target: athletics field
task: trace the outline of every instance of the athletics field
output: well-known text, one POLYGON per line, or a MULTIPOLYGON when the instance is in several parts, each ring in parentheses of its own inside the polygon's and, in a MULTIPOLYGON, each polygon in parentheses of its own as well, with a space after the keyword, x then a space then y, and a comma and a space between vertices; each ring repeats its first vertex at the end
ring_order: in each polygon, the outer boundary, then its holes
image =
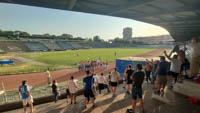
POLYGON ((20 53, 15 53, 1 54, 0 59, 1 60, 7 59, 11 59, 15 61, 15 63, 11 65, 5 65, 1 66, 0 75, 11 74, 29 73, 34 72, 42 72, 47 70, 47 68, 50 68, 50 70, 54 70, 77 67, 79 62, 86 62, 89 60, 96 60, 100 57, 104 62, 108 61, 109 62, 114 62, 116 58, 118 58, 130 56, 134 56, 148 52, 155 50, 156 49, 140 48, 105 48, 103 49, 94 49, 74 50, 61 51, 47 52, 40 52, 20 53))

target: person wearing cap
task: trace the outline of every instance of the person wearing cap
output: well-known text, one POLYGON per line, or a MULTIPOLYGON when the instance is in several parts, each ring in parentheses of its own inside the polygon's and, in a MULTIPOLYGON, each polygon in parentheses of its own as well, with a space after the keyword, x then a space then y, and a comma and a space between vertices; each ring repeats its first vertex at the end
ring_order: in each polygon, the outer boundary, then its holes
POLYGON ((178 55, 174 54, 176 55, 173 55, 173 58, 171 58, 171 54, 168 56, 166 52, 167 51, 164 51, 164 55, 166 56, 169 61, 170 59, 171 64, 169 73, 168 73, 171 77, 172 75, 173 80, 174 78, 174 83, 176 83, 178 77, 181 69, 181 66, 182 62, 178 59, 178 55))
POLYGON ((169 63, 167 62, 166 61, 164 56, 160 56, 160 62, 157 67, 155 74, 157 76, 155 84, 155 87, 158 89, 153 93, 158 94, 160 94, 161 91, 164 95, 164 90, 165 86, 167 83, 167 77, 168 73, 169 63))

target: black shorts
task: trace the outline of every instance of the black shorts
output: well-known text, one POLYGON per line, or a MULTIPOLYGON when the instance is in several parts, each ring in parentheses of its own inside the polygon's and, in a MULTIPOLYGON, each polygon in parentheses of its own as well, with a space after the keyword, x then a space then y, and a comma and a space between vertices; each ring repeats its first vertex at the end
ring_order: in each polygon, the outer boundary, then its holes
POLYGON ((117 82, 111 82, 111 86, 116 87, 117 87, 118 83, 117 85, 117 82))
POLYGON ((127 84, 132 84, 134 82, 132 80, 128 79, 127 80, 127 84))
POLYGON ((66 89, 66 95, 69 96, 70 96, 70 92, 69 89, 66 89))
POLYGON ((151 75, 151 71, 145 71, 146 76, 149 77, 151 75))
POLYGON ((104 84, 98 84, 98 86, 99 90, 103 90, 104 88, 104 84))
POLYGON ((134 88, 133 86, 132 91, 132 98, 133 100, 137 100, 137 98, 142 99, 142 88, 134 88))
POLYGON ((111 81, 109 81, 109 85, 111 86, 111 81))
POLYGON ((171 71, 170 71, 169 70, 168 75, 170 75, 174 78, 177 78, 179 74, 180 73, 176 73, 171 71))
POLYGON ((89 97, 94 98, 95 97, 93 91, 91 90, 85 90, 84 92, 84 96, 88 98, 89 97))

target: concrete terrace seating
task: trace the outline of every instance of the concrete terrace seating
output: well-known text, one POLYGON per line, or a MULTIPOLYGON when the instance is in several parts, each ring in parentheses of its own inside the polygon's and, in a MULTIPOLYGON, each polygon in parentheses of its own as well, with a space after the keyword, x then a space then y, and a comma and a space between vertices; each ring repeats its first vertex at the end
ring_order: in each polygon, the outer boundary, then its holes
MULTIPOLYGON (((102 91, 102 94, 100 94, 96 95, 96 98, 95 103, 96 107, 92 109, 92 105, 91 103, 87 105, 87 109, 84 109, 84 96, 82 95, 78 96, 77 99, 77 104, 75 104, 71 105, 70 103, 66 103, 66 99, 60 100, 56 103, 52 102, 53 100, 53 96, 44 98, 46 99, 39 99, 35 100, 34 105, 35 113, 126 113, 126 110, 131 108, 132 100, 132 99, 131 95, 126 94, 126 90, 123 90, 125 89, 121 87, 124 85, 119 85, 116 92, 117 95, 114 97, 112 97, 112 93, 107 93, 106 90, 102 91), (43 103, 45 104, 36 105, 38 101, 43 101, 43 103), (48 102, 50 103, 44 103, 47 99, 52 100, 48 102)), ((157 100, 151 97, 152 94, 154 90, 153 89, 153 85, 145 83, 143 85, 143 91, 144 105, 145 113, 198 113, 199 110, 200 112, 200 105, 198 104, 192 104, 188 102, 187 98, 184 96, 177 94, 172 91, 169 91, 173 94, 169 95, 175 100, 173 102, 169 103, 164 103, 157 100)), ((0 109, 8 112, 4 112, 6 113, 22 113, 23 111, 22 104, 23 103, 19 102, 9 106, 7 105, 1 106, 0 109), (14 108, 17 109, 12 111, 4 110, 5 109, 9 107, 14 107, 19 104, 21 109, 14 108)), ((141 113, 141 110, 139 106, 139 103, 137 103, 136 108, 136 113, 141 113)), ((67 96, 65 95, 61 95, 61 96, 65 97, 67 96)))
POLYGON ((72 44, 73 49, 81 49, 83 47, 77 42, 70 42, 71 46, 72 44))
POLYGON ((17 52, 21 51, 26 52, 31 50, 29 49, 25 46, 23 42, 19 41, 0 41, 0 49, 4 51, 5 52, 17 52))
POLYGON ((70 44, 65 41, 56 41, 56 42, 61 48, 65 50, 72 49, 74 48, 70 45, 72 44, 70 44))
POLYGON ((48 49, 53 51, 56 50, 64 50, 62 48, 58 46, 56 42, 52 40, 44 40, 40 41, 40 42, 45 45, 48 49))
POLYGON ((35 42, 29 41, 31 42, 24 42, 24 43, 30 50, 35 51, 48 51, 49 50, 46 46, 39 42, 35 42))
POLYGON ((80 47, 81 45, 83 49, 87 49, 91 48, 90 44, 89 46, 88 43, 79 43, 80 45, 80 47))

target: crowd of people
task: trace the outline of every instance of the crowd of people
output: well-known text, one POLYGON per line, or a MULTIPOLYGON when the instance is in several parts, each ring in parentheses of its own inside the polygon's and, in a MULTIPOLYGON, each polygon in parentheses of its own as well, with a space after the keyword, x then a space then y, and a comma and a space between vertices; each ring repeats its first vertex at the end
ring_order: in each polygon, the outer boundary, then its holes
POLYGON ((98 60, 89 60, 89 61, 85 63, 83 62, 80 63, 78 67, 79 72, 84 72, 88 70, 91 71, 96 71, 94 70, 102 67, 105 69, 108 69, 108 62, 107 61, 105 62, 102 61, 100 57, 98 60))
MULTIPOLYGON (((194 47, 191 59, 191 64, 185 56, 184 50, 174 50, 168 55, 166 51, 163 52, 165 56, 161 56, 159 61, 150 60, 152 61, 146 60, 146 65, 137 64, 134 70, 133 65, 128 65, 124 71, 123 79, 126 85, 127 89, 126 93, 132 96, 132 107, 131 111, 126 111, 134 113, 137 99, 139 99, 140 104, 143 112, 144 112, 144 102, 142 97, 143 93, 142 85, 146 76, 146 83, 150 82, 155 85, 156 91, 155 89, 154 93, 160 95, 164 94, 164 90, 166 85, 167 85, 168 79, 174 80, 170 87, 173 88, 173 85, 177 82, 182 82, 184 78, 187 79, 191 79, 197 75, 199 71, 200 61, 200 52, 196 52, 200 49, 197 45, 197 40, 192 40, 192 44, 191 47, 194 47), (172 58, 172 53, 174 54, 172 58), (168 60, 167 62, 166 57, 168 60)), ((121 79, 120 75, 117 70, 117 67, 107 74, 105 73, 101 73, 98 75, 94 73, 95 71, 91 69, 94 68, 99 65, 93 65, 97 64, 95 60, 87 63, 92 67, 89 70, 85 64, 84 70, 86 74, 82 81, 84 86, 85 108, 87 108, 87 103, 91 102, 95 108, 95 101, 97 93, 101 94, 103 89, 107 89, 107 93, 112 92, 112 97, 116 97, 116 91, 121 79)), ((24 80, 19 88, 19 97, 22 98, 24 108, 24 112, 26 113, 26 107, 27 103, 30 105, 31 113, 33 112, 33 99, 30 93, 30 90, 27 84, 27 80, 24 80)), ((71 104, 76 104, 76 94, 79 89, 77 85, 74 80, 74 76, 71 76, 70 80, 67 81, 66 92, 68 98, 71 98, 71 104)), ((52 85, 51 85, 55 103, 58 101, 59 91, 56 80, 53 80, 52 85)), ((51 72, 47 71, 48 83, 50 82, 50 73, 51 72)))

